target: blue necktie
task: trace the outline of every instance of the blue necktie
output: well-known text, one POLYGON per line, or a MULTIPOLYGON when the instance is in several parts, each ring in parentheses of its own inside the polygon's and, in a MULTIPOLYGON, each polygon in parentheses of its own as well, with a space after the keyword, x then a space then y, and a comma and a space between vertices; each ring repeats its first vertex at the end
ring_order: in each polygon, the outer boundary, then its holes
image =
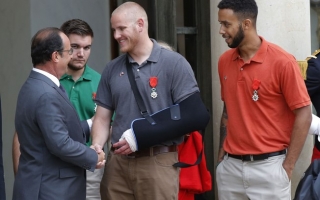
POLYGON ((68 97, 68 96, 65 90, 61 84, 60 85, 59 87, 66 97, 68 97))

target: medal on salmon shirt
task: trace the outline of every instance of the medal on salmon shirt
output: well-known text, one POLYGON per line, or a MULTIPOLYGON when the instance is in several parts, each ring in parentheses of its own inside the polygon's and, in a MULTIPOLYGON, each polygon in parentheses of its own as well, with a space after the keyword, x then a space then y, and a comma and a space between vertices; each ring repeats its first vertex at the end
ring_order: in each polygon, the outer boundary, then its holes
POLYGON ((158 83, 158 78, 156 77, 150 77, 149 82, 149 83, 151 87, 151 97, 153 98, 157 98, 157 94, 158 95, 156 91, 156 87, 158 83))
POLYGON ((261 83, 261 81, 257 79, 254 79, 252 85, 253 91, 254 89, 252 99, 254 101, 258 101, 259 97, 258 94, 258 90, 261 83))

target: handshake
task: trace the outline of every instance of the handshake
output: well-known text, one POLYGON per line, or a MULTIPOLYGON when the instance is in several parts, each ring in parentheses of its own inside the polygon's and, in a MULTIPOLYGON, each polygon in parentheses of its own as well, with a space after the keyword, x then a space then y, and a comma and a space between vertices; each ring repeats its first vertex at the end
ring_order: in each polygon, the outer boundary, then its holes
POLYGON ((96 169, 100 169, 101 168, 105 165, 106 161, 105 158, 105 154, 103 150, 102 151, 102 146, 101 146, 97 144, 93 145, 91 145, 90 148, 94 150, 95 150, 98 155, 98 161, 96 167, 96 169))

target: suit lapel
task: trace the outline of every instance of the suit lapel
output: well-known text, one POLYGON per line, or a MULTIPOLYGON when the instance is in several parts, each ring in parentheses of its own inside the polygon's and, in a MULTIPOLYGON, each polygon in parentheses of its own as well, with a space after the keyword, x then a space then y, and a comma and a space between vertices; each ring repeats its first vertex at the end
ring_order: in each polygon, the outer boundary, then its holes
POLYGON ((65 93, 54 83, 51 79, 44 75, 40 73, 33 71, 32 70, 29 76, 31 78, 37 79, 42 81, 46 83, 48 85, 56 90, 65 100, 69 105, 73 107, 73 106, 65 93))

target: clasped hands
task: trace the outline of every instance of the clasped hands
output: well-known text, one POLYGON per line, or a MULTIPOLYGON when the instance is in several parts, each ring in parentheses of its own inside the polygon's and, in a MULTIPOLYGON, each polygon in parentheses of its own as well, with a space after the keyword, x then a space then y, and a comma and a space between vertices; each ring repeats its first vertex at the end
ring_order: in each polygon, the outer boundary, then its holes
POLYGON ((105 165, 106 161, 105 158, 105 154, 103 150, 102 151, 102 146, 101 146, 97 144, 93 145, 91 145, 90 148, 91 148, 96 151, 96 152, 98 155, 98 162, 96 166, 96 169, 100 169, 101 168, 105 165))

